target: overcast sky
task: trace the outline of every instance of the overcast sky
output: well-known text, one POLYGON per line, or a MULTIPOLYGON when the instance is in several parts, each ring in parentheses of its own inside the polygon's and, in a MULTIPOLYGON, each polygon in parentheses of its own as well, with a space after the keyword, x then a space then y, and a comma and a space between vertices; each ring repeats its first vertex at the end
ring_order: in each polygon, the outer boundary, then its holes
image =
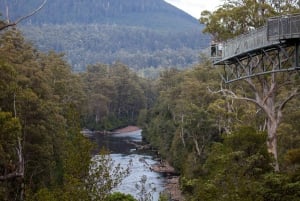
POLYGON ((164 0, 167 2, 183 10, 199 20, 201 11, 206 10, 212 11, 216 9, 216 7, 222 4, 223 0, 164 0))

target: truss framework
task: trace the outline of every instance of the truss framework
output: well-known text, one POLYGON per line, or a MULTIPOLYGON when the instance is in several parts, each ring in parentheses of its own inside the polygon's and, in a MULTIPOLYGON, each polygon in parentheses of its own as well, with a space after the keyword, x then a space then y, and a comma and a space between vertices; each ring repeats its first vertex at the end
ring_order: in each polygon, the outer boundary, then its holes
POLYGON ((300 70, 300 40, 294 40, 290 41, 282 41, 281 43, 255 50, 231 57, 230 59, 224 60, 217 65, 224 65, 224 72, 222 78, 225 83, 229 83, 240 80, 257 76, 260 76, 272 73, 285 72, 300 70))

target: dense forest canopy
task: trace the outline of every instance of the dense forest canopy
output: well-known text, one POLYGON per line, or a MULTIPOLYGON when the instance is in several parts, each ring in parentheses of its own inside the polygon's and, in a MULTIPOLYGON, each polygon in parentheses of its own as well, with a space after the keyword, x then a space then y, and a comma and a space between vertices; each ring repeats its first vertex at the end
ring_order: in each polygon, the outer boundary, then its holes
MULTIPOLYGON (((219 89, 219 69, 211 67, 209 63, 204 63, 190 70, 183 71, 169 70, 163 73, 159 79, 158 86, 159 95, 153 107, 146 112, 141 113, 139 120, 144 129, 144 136, 154 147, 158 149, 159 153, 173 165, 181 175, 181 186, 187 200, 223 201, 241 200, 282 201, 289 200, 298 201, 300 194, 300 147, 299 124, 294 121, 299 118, 300 112, 298 105, 300 99, 295 99, 285 108, 283 120, 278 129, 278 159, 280 167, 280 173, 274 172, 274 158, 268 151, 266 146, 267 136, 267 131, 262 129, 267 115, 252 103, 213 93, 209 89, 219 89)), ((235 83, 231 88, 236 88, 243 93, 249 93, 247 86, 242 83, 235 83)), ((294 85, 298 85, 299 75, 295 79, 294 85)))
POLYGON ((118 168, 105 152, 91 161, 91 154, 94 149, 94 145, 80 133, 82 127, 88 127, 92 129, 110 129, 125 125, 136 121, 139 110, 146 108, 150 103, 146 99, 144 94, 147 90, 143 79, 139 78, 128 69, 125 65, 117 63, 109 68, 105 65, 90 66, 88 72, 81 75, 74 74, 62 55, 54 52, 41 53, 25 41, 21 33, 14 29, 0 33, 0 91, 0 199, 9 201, 14 200, 34 200, 38 201, 53 200, 105 200, 110 196, 112 188, 116 186, 127 173, 126 169, 118 168), (100 75, 96 72, 103 73, 110 68, 109 73, 100 75), (133 97, 134 93, 137 97, 133 97))

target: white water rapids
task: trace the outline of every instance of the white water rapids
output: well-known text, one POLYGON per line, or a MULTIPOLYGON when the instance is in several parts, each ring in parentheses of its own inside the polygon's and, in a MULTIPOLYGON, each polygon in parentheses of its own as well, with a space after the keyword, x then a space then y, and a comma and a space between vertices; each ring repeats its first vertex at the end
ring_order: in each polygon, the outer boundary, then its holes
POLYGON ((152 201, 159 201, 159 195, 164 189, 165 178, 162 174, 152 171, 150 166, 158 162, 153 159, 153 157, 146 153, 135 152, 135 146, 131 142, 142 142, 141 130, 137 131, 119 134, 107 135, 95 134, 94 138, 100 149, 104 146, 111 151, 110 155, 113 160, 115 164, 119 164, 125 168, 131 163, 129 175, 123 180, 119 186, 114 189, 115 192, 121 192, 126 194, 130 194, 138 200, 142 200, 146 195, 151 198, 152 201))

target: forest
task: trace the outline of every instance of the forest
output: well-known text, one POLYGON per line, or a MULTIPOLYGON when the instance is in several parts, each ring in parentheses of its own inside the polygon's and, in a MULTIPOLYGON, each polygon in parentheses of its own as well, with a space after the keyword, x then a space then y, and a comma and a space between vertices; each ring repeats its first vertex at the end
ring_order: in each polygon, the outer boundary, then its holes
POLYGON ((43 53, 38 51, 30 44, 26 42, 18 30, 8 30, 1 33, 0 84, 1 92, 0 101, 1 105, 0 110, 0 200, 100 200, 109 199, 110 191, 126 174, 126 169, 116 168, 110 158, 103 152, 103 156, 95 160, 91 160, 91 154, 95 146, 79 132, 83 126, 93 129, 103 130, 115 128, 135 122, 139 111, 151 104, 145 97, 144 92, 152 91, 145 86, 145 81, 138 77, 123 64, 117 63, 112 66, 98 65, 88 67, 88 72, 81 74, 74 74, 62 55, 54 52, 43 53), (111 174, 112 166, 116 169, 111 174), (94 167, 92 172, 90 167, 94 167))
MULTIPOLYGON (((253 77, 228 84, 223 84, 220 75, 222 68, 215 68, 209 58, 203 56, 201 62, 188 69, 181 70, 174 68, 165 69, 156 79, 142 78, 128 66, 118 61, 108 64, 99 63, 87 65, 85 71, 75 74, 63 54, 52 51, 42 52, 26 40, 24 35, 16 27, 1 29, 7 23, 0 21, 0 193, 0 199, 6 201, 16 200, 51 201, 85 201, 95 200, 112 201, 121 200, 134 201, 133 196, 110 192, 126 175, 127 169, 116 167, 103 149, 98 159, 90 160, 94 144, 82 136, 80 129, 85 128, 93 130, 110 130, 134 123, 143 129, 143 137, 166 160, 173 166, 180 175, 180 187, 187 201, 300 201, 300 130, 299 119, 300 115, 299 100, 300 75, 298 71, 274 73, 253 77), (268 123, 271 118, 276 118, 276 133, 270 137, 268 123), (264 108, 270 100, 275 104, 270 116, 264 108), (259 97, 264 105, 252 100, 259 97)), ((212 34, 219 42, 261 26, 271 16, 300 13, 300 5, 295 1, 278 2, 268 1, 236 0, 225 3, 215 12, 204 11, 200 20, 205 26, 204 32, 212 34), (245 16, 253 17, 245 20, 245 16)))
POLYGON ((46 52, 52 50, 64 53, 68 62, 72 67, 73 71, 80 72, 86 70, 86 65, 99 63, 112 64, 116 61, 122 62, 134 70, 146 74, 147 77, 155 77, 150 73, 146 72, 152 68, 157 70, 168 67, 187 68, 199 62, 199 51, 208 46, 208 36, 199 37, 200 29, 189 30, 188 32, 169 32, 153 30, 148 28, 124 26, 92 24, 86 25, 68 24, 62 25, 45 25, 41 26, 27 25, 21 27, 22 31, 28 40, 37 45, 39 50, 46 52))

